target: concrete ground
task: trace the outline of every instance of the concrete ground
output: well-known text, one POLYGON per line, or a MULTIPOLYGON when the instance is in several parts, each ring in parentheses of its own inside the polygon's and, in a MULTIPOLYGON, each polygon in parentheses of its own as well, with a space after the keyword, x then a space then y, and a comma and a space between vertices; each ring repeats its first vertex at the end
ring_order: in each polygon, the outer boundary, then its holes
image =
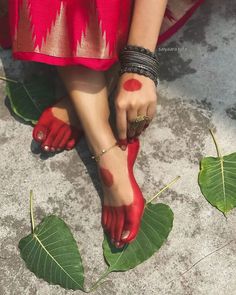
MULTIPOLYGON (((100 287, 94 294, 128 294, 219 295, 236 295, 236 209, 230 212, 227 220, 201 196, 197 181, 200 159, 207 155, 217 155, 208 130, 209 126, 215 128, 219 143, 226 154, 236 151, 236 57, 235 53, 236 43, 236 3, 232 1, 208 0, 184 27, 159 50, 162 61, 161 72, 161 85, 159 89, 159 100, 157 116, 141 139, 141 150, 135 166, 135 174, 145 196, 150 197, 179 174, 182 178, 172 189, 160 196, 158 201, 170 205, 175 215, 174 226, 166 244, 152 258, 127 273, 111 273, 108 282, 100 287)), ((90 159, 85 142, 81 142, 75 150, 44 159, 37 154, 31 152, 31 137, 32 127, 21 123, 12 117, 5 105, 4 83, 0 82, 0 192, 0 271, 0 294, 25 294, 52 295, 73 294, 58 286, 51 286, 42 280, 36 278, 25 266, 20 257, 17 246, 20 239, 30 233, 29 204, 29 192, 32 188, 34 192, 35 213, 37 224, 47 214, 57 214, 69 224, 79 245, 86 273, 86 285, 89 286, 105 269, 101 246, 103 238, 100 222, 101 206, 98 192, 101 193, 94 164, 90 159)), ((0 53, 6 70, 14 77, 20 74, 25 65, 11 60, 10 52, 5 51, 0 53)), ((79 291, 74 294, 83 294, 79 291)))

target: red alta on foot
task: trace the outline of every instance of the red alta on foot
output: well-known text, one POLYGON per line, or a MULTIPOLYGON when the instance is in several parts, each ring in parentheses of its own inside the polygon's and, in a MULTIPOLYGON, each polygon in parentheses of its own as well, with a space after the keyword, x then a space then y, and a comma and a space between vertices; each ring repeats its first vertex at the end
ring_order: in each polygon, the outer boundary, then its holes
POLYGON ((40 118, 33 130, 33 137, 36 142, 40 143, 43 150, 49 152, 61 151, 65 149, 69 150, 73 149, 80 139, 83 134, 83 130, 70 125, 54 116, 51 107, 45 110, 40 117, 40 118))
POLYGON ((123 247, 125 243, 129 243, 133 241, 136 237, 138 233, 141 221, 144 211, 145 204, 145 200, 141 191, 135 179, 133 172, 133 167, 138 154, 139 149, 140 145, 138 137, 136 138, 130 143, 127 144, 128 152, 127 161, 129 177, 133 192, 133 201, 130 205, 116 206, 111 206, 103 205, 102 219, 102 223, 105 229, 108 233, 113 243, 118 247, 123 247))

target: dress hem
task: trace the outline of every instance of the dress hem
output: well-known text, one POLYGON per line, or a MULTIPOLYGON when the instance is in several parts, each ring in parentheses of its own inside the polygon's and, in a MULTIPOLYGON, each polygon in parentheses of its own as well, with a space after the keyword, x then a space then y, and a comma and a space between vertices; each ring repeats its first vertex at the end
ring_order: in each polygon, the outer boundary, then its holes
POLYGON ((174 35, 179 29, 183 27, 183 26, 189 19, 193 14, 195 11, 205 0, 199 0, 188 10, 186 12, 178 21, 165 32, 159 36, 159 38, 157 44, 158 45, 164 42, 174 35))
POLYGON ((66 58, 56 57, 38 53, 30 52, 13 52, 13 58, 18 60, 31 61, 39 62, 57 66, 65 66, 82 65, 91 69, 99 71, 105 71, 109 69, 114 63, 118 62, 118 58, 114 57, 113 59, 105 59, 78 57, 66 58))

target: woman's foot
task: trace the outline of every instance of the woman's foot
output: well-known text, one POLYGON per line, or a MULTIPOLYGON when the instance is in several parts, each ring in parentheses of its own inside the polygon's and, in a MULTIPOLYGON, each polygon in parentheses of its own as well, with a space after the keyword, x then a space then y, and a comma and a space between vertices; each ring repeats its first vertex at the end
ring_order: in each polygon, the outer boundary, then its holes
MULTIPOLYGON (((135 139, 129 143, 125 152, 120 147, 116 146, 107 152, 103 154, 98 163, 98 168, 104 192, 102 219, 102 223, 117 247, 122 247, 125 243, 129 243, 136 237, 144 209, 145 202, 141 191, 133 175, 133 166, 139 150, 139 139, 135 139)), ((99 154, 102 149, 109 147, 116 141, 114 134, 109 121, 110 113, 108 101, 108 95, 107 82, 102 71, 95 71, 82 66, 74 67, 58 67, 58 70, 75 107, 76 112, 81 121, 86 139, 93 154, 99 154)))
POLYGON ((79 140, 83 133, 83 131, 72 104, 69 99, 69 97, 63 97, 52 107, 46 109, 42 114, 38 122, 33 130, 33 136, 34 140, 41 144, 41 148, 45 151, 50 152, 59 152, 65 149, 69 150, 73 149, 79 140))
POLYGON ((103 190, 104 196, 102 214, 102 224, 104 228, 109 235, 114 245, 119 248, 123 247, 125 243, 129 243, 135 239, 139 229, 142 216, 144 211, 145 201, 141 191, 133 175, 133 166, 139 150, 139 141, 136 137, 132 142, 128 144, 126 151, 123 151, 117 146, 112 149, 101 157, 98 163, 98 168, 103 190))

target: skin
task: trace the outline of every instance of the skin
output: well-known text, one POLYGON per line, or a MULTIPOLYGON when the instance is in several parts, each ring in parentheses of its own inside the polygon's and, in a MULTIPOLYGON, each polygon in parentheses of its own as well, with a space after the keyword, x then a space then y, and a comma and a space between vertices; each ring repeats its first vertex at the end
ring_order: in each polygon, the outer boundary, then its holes
MULTIPOLYGON (((103 72, 97 72, 81 66, 67 67, 57 67, 60 75, 67 89, 68 94, 74 107, 75 112, 81 123, 90 151, 94 154, 99 154, 101 150, 114 144, 114 142, 118 137, 122 142, 122 151, 118 146, 103 155, 100 164, 105 167, 115 177, 116 171, 116 166, 126 167, 127 161, 127 154, 125 148, 129 126, 129 121, 134 120, 137 116, 142 115, 148 116, 152 119, 155 115, 156 109, 157 96, 155 84, 150 78, 134 73, 126 73, 122 74, 118 81, 115 99, 116 119, 117 136, 113 131, 108 120, 110 115, 108 100, 108 93, 105 76, 103 72), (123 85, 134 83, 130 81, 140 81, 141 87, 134 90, 134 86, 129 85, 129 91, 123 85), (112 163, 115 168, 111 168, 112 163)), ((139 45, 154 51, 165 11, 167 0, 135 0, 132 20, 128 40, 128 44, 139 45), (152 21, 151 26, 147 19, 147 15, 152 21)), ((122 235, 128 238, 129 230, 141 219, 140 212, 135 218, 129 226, 125 223, 125 219, 132 209, 133 196, 130 192, 129 181, 125 173, 120 173, 117 177, 123 177, 122 182, 123 184, 127 178, 127 187, 125 200, 113 190, 113 186, 109 186, 110 196, 104 192, 104 204, 108 204, 107 208, 116 207, 116 209, 121 211, 115 222, 119 222, 119 235, 115 234, 114 219, 116 215, 113 210, 107 209, 107 219, 106 223, 114 243, 118 246, 124 242, 122 235)), ((111 184, 111 177, 106 173, 102 172, 102 182, 111 184)), ((137 136, 141 130, 138 130, 130 136, 137 136)))
MULTIPOLYGON (((112 146, 117 139, 112 129, 109 121, 110 111, 108 101, 106 82, 102 72, 96 72, 82 66, 80 67, 59 67, 58 71, 66 87, 83 128, 88 146, 92 154, 99 154, 102 149, 112 146)), ((133 200, 133 191, 127 170, 127 164, 128 150, 124 151, 118 146, 116 146, 103 155, 98 163, 98 167, 101 177, 101 182, 103 189, 103 207, 107 209, 106 220, 106 227, 110 237, 113 238, 113 242, 118 248, 124 244, 123 239, 129 243, 128 236, 134 233, 141 216, 141 212, 135 214, 135 218, 132 218, 133 214, 133 210, 137 210, 132 206, 133 200), (111 181, 112 177, 117 186, 113 186, 111 181), (123 190, 117 190, 120 186, 123 190), (124 222, 129 219, 129 223, 124 222), (104 167, 106 170, 99 169, 104 167)))
MULTIPOLYGON (((156 112, 157 94, 154 82, 148 78, 137 74, 124 73, 121 77, 118 87, 117 95, 115 99, 116 113, 116 121, 119 138, 125 140, 127 136, 131 138, 135 136, 139 136, 144 128, 144 126, 135 132, 128 134, 129 126, 128 122, 134 119, 139 115, 145 115, 153 119, 156 112), (128 92, 123 88, 123 84, 130 79, 138 79, 142 84, 142 90, 135 92, 128 92)), ((135 0, 134 8, 130 30, 127 44, 142 46, 152 51, 154 51, 156 47, 156 43, 159 35, 162 22, 167 3, 167 0, 135 0), (147 17, 152 20, 151 23, 147 21, 147 17)))
MULTIPOLYGON (((94 154, 98 154, 104 148, 111 146, 116 138, 111 128, 109 121, 109 117, 110 113, 109 109, 106 84, 103 73, 93 71, 79 67, 58 67, 59 72, 68 92, 81 123, 90 149, 94 154)), ((147 77, 133 73, 123 73, 119 79, 115 99, 117 136, 122 142, 122 153, 126 153, 125 147, 129 126, 129 121, 134 120, 137 116, 142 115, 148 116, 152 119, 156 113, 157 94, 155 84, 152 80, 147 77), (142 84, 138 91, 129 85, 128 92, 123 85, 133 84, 128 80, 137 80, 142 84)), ((132 21, 128 40, 128 44, 139 45, 154 51, 159 33, 165 10, 167 4, 167 0, 135 0, 132 21), (152 21, 152 26, 146 19, 147 14, 152 21)), ((116 222, 120 222, 119 226, 120 230, 119 236, 115 235, 115 227, 110 225, 114 224, 114 219, 116 215, 113 210, 109 210, 110 205, 121 208, 126 208, 125 205, 132 204, 133 200, 131 195, 127 193, 126 199, 122 200, 120 196, 112 191, 112 186, 110 186, 111 195, 106 195, 104 190, 104 203, 109 205, 106 209, 106 226, 109 230, 110 236, 117 247, 121 246, 125 240, 121 236, 129 238, 129 229, 125 223, 125 217, 128 210, 123 210, 116 222), (117 205, 121 203, 121 206, 117 205)), ((105 166, 111 171, 110 165, 115 163, 115 159, 119 159, 119 162, 126 164, 127 154, 123 155, 115 148, 102 156, 105 166)), ((134 226, 135 222, 139 222, 141 217, 140 212, 132 222, 130 227, 134 226)), ((141 130, 137 130, 137 134, 133 133, 130 137, 140 134, 141 130)), ((106 176, 102 181, 106 182, 109 178, 106 176)))

